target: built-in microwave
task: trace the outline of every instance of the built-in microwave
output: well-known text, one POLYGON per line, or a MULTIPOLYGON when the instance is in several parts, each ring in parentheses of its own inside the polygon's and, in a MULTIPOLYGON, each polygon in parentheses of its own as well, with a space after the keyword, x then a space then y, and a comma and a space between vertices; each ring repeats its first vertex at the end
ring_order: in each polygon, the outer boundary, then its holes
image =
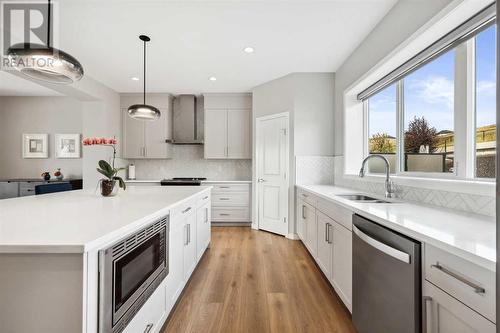
POLYGON ((121 333, 134 316, 168 274, 168 259, 169 217, 166 216, 113 244, 105 249, 99 251, 99 333, 121 333))

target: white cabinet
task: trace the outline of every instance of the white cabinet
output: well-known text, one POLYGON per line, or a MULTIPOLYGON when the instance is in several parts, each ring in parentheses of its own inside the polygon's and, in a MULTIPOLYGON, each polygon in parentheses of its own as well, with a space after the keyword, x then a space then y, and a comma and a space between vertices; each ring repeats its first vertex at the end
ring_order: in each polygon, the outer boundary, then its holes
POLYGON ((184 286, 184 262, 183 258, 184 242, 184 225, 183 221, 175 218, 171 218, 170 223, 169 248, 169 272, 166 278, 166 308, 168 313, 172 309, 184 286))
POLYGON ((491 322, 470 308, 427 281, 424 281, 423 291, 424 299, 423 298, 424 306, 424 322, 428 333, 492 333, 496 332, 496 326, 491 322))
POLYGON ((313 257, 316 258, 317 254, 318 235, 317 234, 316 212, 314 207, 306 203, 305 204, 305 231, 306 229, 305 245, 313 257))
POLYGON ((304 244, 347 308, 351 311, 352 305, 352 212, 331 202, 322 199, 309 192, 299 189, 297 192, 297 233, 304 244))
POLYGON ((333 223, 333 245, 332 268, 331 282, 335 290, 346 306, 350 311, 352 308, 352 232, 339 223, 335 222, 333 223))
POLYGON ((305 241, 306 230, 305 211, 306 207, 304 202, 300 199, 298 199, 297 204, 296 221, 297 219, 297 233, 298 235, 300 240, 305 241))
POLYGON ((165 140, 172 140, 172 97, 168 94, 148 94, 146 97, 147 103, 153 105, 159 109, 161 113, 160 118, 154 121, 145 121, 133 119, 129 117, 127 110, 129 106, 134 104, 143 103, 143 98, 142 94, 120 94, 120 101, 122 116, 122 157, 133 159, 163 159, 171 157, 171 153, 172 145, 165 140))
POLYGON ((251 159, 251 109, 236 110, 226 109, 205 109, 205 126, 204 131, 205 135, 204 150, 204 157, 207 159, 251 159))
POLYGON ((171 157, 171 144, 166 141, 171 139, 171 131, 169 130, 171 123, 168 117, 168 112, 164 111, 159 119, 154 121, 146 121, 129 118, 127 109, 122 109, 122 123, 123 137, 122 154, 124 158, 137 159, 162 159, 171 157))
POLYGON ((220 224, 228 223, 232 224, 243 223, 247 224, 251 221, 250 210, 251 184, 247 182, 236 183, 236 182, 227 183, 223 182, 219 183, 209 182, 205 182, 204 185, 209 185, 213 186, 212 195, 212 204, 211 221, 220 224))
POLYGON ((183 220, 184 230, 184 246, 183 250, 184 268, 184 280, 187 281, 191 275, 195 268, 197 263, 196 246, 196 215, 194 211, 192 211, 186 215, 183 220))
POLYGON ((332 275, 333 239, 333 220, 321 212, 317 212, 316 218, 317 226, 317 252, 316 261, 318 265, 322 270, 325 275, 330 280, 332 275))
POLYGON ((9 198, 18 197, 19 193, 19 183, 17 182, 5 181, 1 181, 0 184, 0 199, 5 199, 9 198))
POLYGON ((197 261, 200 260, 205 250, 208 246, 210 242, 211 229, 210 216, 210 202, 208 202, 203 205, 197 209, 196 216, 196 232, 197 234, 196 239, 196 243, 197 261))

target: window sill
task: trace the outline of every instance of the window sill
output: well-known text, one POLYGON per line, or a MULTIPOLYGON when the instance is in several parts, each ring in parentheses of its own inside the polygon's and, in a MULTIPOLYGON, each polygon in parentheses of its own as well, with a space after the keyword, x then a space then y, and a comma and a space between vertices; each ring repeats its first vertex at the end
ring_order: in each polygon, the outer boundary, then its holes
MULTIPOLYGON (((455 192, 486 196, 495 196, 496 183, 495 180, 481 180, 473 179, 469 180, 457 179, 450 179, 419 177, 396 175, 391 175, 391 179, 398 185, 408 186, 417 188, 455 192)), ((378 183, 383 183, 385 180, 385 175, 367 175, 363 178, 353 174, 344 174, 342 178, 349 180, 366 181, 378 183)))

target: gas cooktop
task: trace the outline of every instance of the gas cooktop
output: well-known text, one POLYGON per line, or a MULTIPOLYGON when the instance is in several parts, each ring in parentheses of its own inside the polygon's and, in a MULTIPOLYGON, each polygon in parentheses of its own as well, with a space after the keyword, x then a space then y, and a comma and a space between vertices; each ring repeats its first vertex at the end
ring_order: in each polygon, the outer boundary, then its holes
POLYGON ((195 178, 181 177, 178 177, 170 179, 165 179, 161 180, 161 185, 164 186, 200 186, 202 181, 206 180, 206 178, 195 178))

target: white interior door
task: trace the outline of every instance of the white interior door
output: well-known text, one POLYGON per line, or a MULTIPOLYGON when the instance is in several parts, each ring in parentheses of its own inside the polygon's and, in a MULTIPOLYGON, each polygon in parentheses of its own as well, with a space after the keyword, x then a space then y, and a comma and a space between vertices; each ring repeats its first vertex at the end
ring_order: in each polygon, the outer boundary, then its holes
POLYGON ((260 229, 287 236, 288 230, 288 153, 289 146, 288 144, 288 114, 276 115, 276 116, 257 118, 256 129, 256 152, 258 204, 258 224, 260 229))

